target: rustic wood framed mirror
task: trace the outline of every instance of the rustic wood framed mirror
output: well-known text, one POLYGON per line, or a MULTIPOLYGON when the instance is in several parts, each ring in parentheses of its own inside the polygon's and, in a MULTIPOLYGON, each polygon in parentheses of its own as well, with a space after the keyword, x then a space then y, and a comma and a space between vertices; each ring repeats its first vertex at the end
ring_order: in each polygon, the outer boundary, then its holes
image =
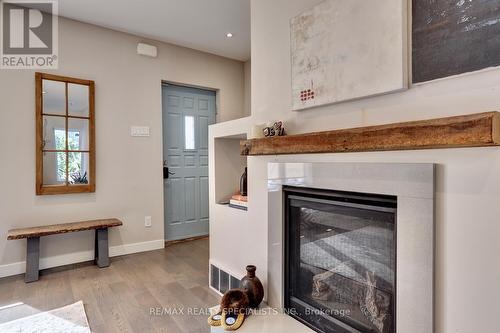
POLYGON ((36 87, 36 195, 95 192, 95 86, 93 81, 53 75, 42 73, 35 73, 36 87))

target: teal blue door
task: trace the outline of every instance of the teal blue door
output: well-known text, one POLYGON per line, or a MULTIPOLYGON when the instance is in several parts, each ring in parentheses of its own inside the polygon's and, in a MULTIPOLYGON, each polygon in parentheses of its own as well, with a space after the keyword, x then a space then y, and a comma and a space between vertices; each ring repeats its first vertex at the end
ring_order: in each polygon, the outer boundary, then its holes
POLYGON ((163 121, 163 152, 165 169, 164 182, 165 240, 178 240, 193 237, 207 235, 209 230, 208 169, 208 126, 215 123, 215 92, 210 91, 167 84, 162 87, 163 121))

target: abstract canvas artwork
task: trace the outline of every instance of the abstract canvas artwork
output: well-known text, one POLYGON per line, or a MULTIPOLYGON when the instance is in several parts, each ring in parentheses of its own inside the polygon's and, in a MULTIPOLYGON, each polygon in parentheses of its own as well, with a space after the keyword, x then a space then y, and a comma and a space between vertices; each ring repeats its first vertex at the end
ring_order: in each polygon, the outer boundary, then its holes
POLYGON ((364 0, 326 0, 291 20, 292 105, 294 110, 298 110, 402 90, 408 87, 407 24, 407 5, 405 0, 368 1, 364 0))

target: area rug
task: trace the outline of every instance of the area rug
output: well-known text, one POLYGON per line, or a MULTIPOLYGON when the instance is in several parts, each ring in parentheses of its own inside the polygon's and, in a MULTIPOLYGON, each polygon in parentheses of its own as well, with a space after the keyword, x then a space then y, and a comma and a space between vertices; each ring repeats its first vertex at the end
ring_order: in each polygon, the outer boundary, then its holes
POLYGON ((39 313, 21 318, 1 324, 0 325, 0 332, 5 333, 87 333, 91 332, 88 322, 83 303, 81 300, 73 304, 49 311, 39 313))

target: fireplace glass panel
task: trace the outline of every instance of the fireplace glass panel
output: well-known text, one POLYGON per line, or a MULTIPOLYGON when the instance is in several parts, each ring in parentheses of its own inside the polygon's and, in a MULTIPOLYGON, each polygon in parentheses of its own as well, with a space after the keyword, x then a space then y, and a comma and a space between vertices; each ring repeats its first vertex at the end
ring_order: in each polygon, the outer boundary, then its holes
POLYGON ((292 312, 297 311, 295 316, 320 332, 359 332, 394 333, 396 246, 396 199, 392 197, 383 197, 312 191, 311 193, 285 191, 287 195, 287 215, 286 228, 287 236, 286 281, 287 285, 285 306, 292 312))

